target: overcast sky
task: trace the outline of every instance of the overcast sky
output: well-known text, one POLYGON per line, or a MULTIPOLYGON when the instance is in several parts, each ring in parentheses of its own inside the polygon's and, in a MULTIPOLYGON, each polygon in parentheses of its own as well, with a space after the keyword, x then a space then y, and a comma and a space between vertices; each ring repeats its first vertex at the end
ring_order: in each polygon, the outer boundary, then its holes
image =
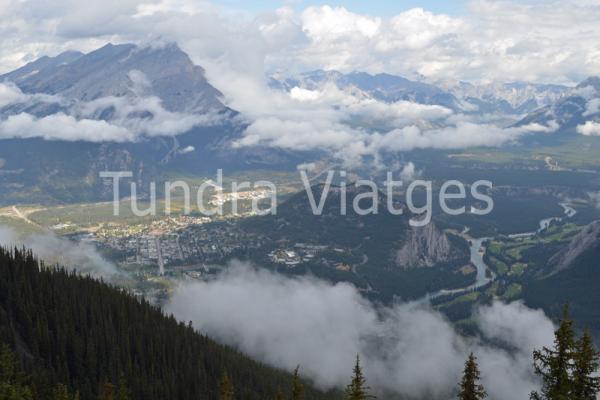
POLYGON ((422 75, 430 79, 497 80, 526 80, 542 82, 573 83, 600 72, 600 4, 597 0, 512 2, 479 0, 470 2, 414 1, 334 1, 329 5, 312 0, 298 2, 223 0, 217 2, 182 0, 133 1, 129 0, 57 0, 50 3, 40 0, 22 1, 0 0, 0 70, 5 72, 45 54, 53 55, 68 49, 91 50, 107 42, 153 42, 158 39, 175 41, 199 63, 255 75, 274 70, 291 71, 321 68, 348 71, 388 72, 408 76, 422 75))

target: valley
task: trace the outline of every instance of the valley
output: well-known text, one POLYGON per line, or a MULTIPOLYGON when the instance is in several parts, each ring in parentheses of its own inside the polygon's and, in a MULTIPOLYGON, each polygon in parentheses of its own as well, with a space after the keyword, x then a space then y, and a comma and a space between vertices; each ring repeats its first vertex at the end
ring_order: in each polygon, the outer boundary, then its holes
POLYGON ((584 1, 518 3, 514 0, 409 5, 398 2, 281 2, 278 6, 230 1, 141 2, 45 4, 30 0, 0 5, 0 144, 0 400, 368 400, 371 393, 385 400, 440 400, 593 399, 600 391, 600 353, 593 345, 600 342, 600 78, 598 6, 584 1))

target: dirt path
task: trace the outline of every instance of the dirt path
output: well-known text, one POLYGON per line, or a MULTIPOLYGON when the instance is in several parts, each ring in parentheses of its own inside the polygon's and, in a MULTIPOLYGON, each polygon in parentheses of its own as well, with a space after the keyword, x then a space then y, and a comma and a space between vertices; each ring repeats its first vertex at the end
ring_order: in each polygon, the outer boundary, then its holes
POLYGON ((31 220, 23 213, 16 207, 18 206, 12 206, 12 208, 11 208, 14 214, 18 218, 32 225, 39 226, 39 225, 31 220))

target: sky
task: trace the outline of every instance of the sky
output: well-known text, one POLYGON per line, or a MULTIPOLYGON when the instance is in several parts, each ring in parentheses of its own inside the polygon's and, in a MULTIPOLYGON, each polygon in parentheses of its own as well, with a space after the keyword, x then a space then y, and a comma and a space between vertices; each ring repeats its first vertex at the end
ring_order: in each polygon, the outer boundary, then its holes
POLYGON ((0 72, 9 71, 42 55, 53 55, 68 49, 90 51, 108 42, 152 43, 160 40, 177 42, 195 61, 208 68, 213 64, 255 75, 279 71, 297 72, 315 69, 335 69, 345 72, 358 70, 373 73, 384 72, 411 77, 422 76, 430 80, 503 81, 525 80, 534 82, 575 84, 588 76, 600 74, 600 28, 597 22, 600 17, 600 2, 596 0, 499 0, 429 1, 287 0, 246 1, 242 0, 92 0, 84 4, 74 0, 56 0, 50 5, 41 0, 0 1, 0 72))
MULTIPOLYGON (((325 2, 329 5, 334 6, 342 6, 353 12, 371 15, 386 16, 392 16, 409 9, 420 7, 438 13, 443 13, 451 15, 457 15, 465 13, 465 1, 461 0, 450 1, 446 0, 430 0, 426 1, 408 0, 372 0, 368 1, 360 0, 335 0, 325 2)), ((264 12, 278 8, 282 6, 292 6, 296 11, 311 6, 318 6, 324 4, 322 1, 306 0, 291 1, 271 0, 250 1, 244 0, 217 0, 215 3, 229 8, 242 10, 252 13, 264 12)))

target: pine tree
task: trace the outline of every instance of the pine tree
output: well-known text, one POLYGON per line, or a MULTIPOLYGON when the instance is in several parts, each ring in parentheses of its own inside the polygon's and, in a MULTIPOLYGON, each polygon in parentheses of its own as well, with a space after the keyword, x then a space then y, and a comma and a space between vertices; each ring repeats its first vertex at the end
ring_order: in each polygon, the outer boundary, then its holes
POLYGON ((69 393, 68 389, 65 385, 61 384, 60 384, 58 385, 57 385, 53 392, 52 399, 53 400, 71 400, 72 398, 69 393))
POLYGON ((304 387, 302 383, 301 382, 299 375, 299 367, 300 369, 299 365, 294 371, 292 385, 292 389, 291 400, 303 400, 304 398, 304 387))
POLYGON ((220 382, 219 391, 219 400, 234 400, 234 389, 233 384, 227 372, 224 371, 220 382))
POLYGON ((285 398, 282 389, 281 391, 281 387, 278 387, 277 390, 275 398, 275 400, 285 400, 285 398))
POLYGON ((347 386, 346 391, 346 400, 364 400, 376 397, 369 395, 368 391, 370 388, 366 386, 366 380, 362 372, 362 369, 360 365, 360 359, 357 354, 355 365, 353 369, 353 377, 351 383, 347 386))
POLYGON ((585 331, 580 339, 576 342, 576 350, 574 355, 573 370, 573 383, 572 400, 596 400, 596 396, 600 391, 600 378, 595 375, 600 366, 600 353, 595 349, 592 338, 589 332, 585 331))
POLYGON ((460 391, 458 397, 459 400, 481 400, 486 398, 487 394, 483 386, 479 384, 480 376, 480 372, 477 363, 477 359, 472 352, 465 363, 464 371, 462 379, 460 383, 460 391))
POLYGON ((109 383, 105 383, 102 387, 100 392, 99 399, 100 400, 114 400, 114 396, 115 390, 114 385, 113 385, 109 383))
POLYGON ((572 393, 573 384, 570 372, 573 367, 572 359, 574 355, 575 347, 575 337, 572 320, 570 318, 568 305, 565 305, 563 317, 559 327, 555 333, 554 349, 550 349, 545 347, 541 350, 536 350, 533 354, 535 373, 541 377, 543 381, 541 393, 536 392, 532 392, 531 397, 532 400, 571 400, 570 394, 572 393))
POLYGON ((32 389, 25 383, 26 377, 21 373, 19 363, 16 357, 9 347, 2 344, 0 347, 0 399, 5 400, 33 400, 32 389))
POLYGON ((121 374, 119 381, 119 383, 117 393, 117 400, 129 400, 129 390, 124 376, 122 375, 121 374))

